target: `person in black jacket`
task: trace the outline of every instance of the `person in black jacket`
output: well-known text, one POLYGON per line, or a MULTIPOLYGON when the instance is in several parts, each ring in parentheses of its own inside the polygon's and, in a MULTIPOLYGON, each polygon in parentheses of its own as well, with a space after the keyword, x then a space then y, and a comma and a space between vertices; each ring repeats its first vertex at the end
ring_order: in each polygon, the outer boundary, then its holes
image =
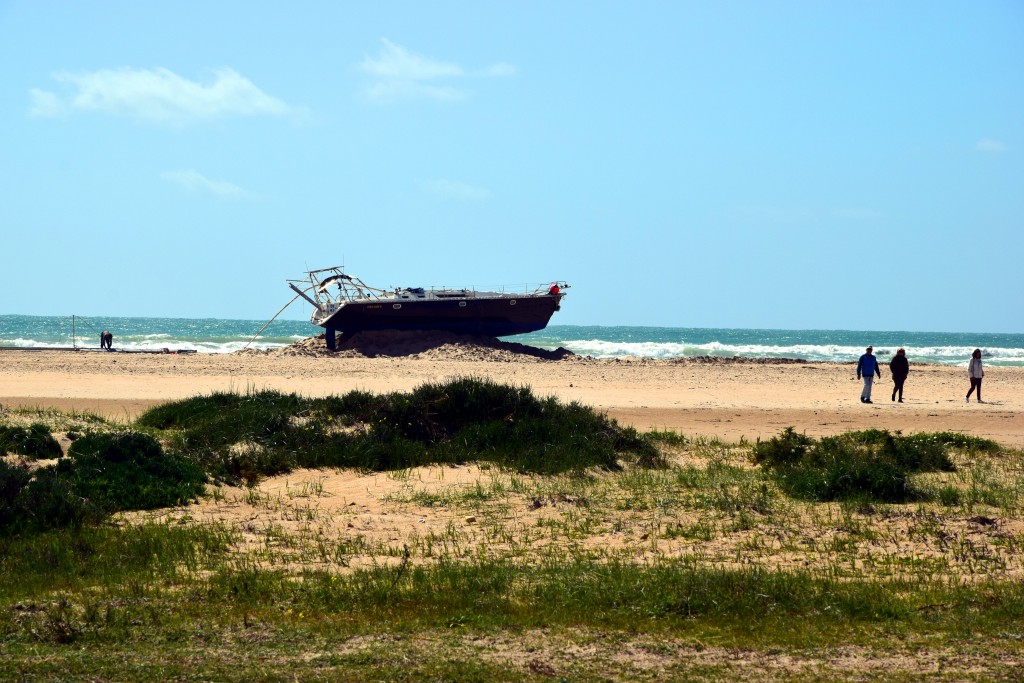
POLYGON ((903 393, 904 383, 909 373, 909 363, 906 357, 904 348, 900 348, 890 362, 889 366, 894 384, 894 388, 892 394, 892 401, 896 401, 898 391, 899 397, 899 402, 903 403, 903 393))

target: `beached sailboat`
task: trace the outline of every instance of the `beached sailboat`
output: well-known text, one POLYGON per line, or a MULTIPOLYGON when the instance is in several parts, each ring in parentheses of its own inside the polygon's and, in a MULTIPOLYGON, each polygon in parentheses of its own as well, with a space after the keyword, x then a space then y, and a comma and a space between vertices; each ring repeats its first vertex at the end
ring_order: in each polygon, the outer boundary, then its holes
POLYGON ((340 266, 306 272, 306 279, 289 281, 289 286, 314 307, 310 322, 326 329, 327 348, 336 349, 336 332, 347 334, 370 330, 418 331, 423 330, 445 331, 461 334, 478 334, 499 337, 533 332, 545 328, 555 311, 560 310, 560 303, 569 285, 561 280, 538 286, 528 286, 519 292, 460 289, 410 287, 387 290, 369 286, 357 278, 343 272, 340 266))

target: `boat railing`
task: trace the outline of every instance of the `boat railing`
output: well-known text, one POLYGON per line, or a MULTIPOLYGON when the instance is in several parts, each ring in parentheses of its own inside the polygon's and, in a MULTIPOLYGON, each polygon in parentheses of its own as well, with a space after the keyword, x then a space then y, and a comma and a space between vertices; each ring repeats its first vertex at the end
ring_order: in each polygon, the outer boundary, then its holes
POLYGON ((416 297, 424 297, 445 299, 476 298, 491 296, 540 296, 553 293, 561 293, 570 286, 565 281, 556 281, 540 284, 533 283, 509 284, 486 287, 474 287, 456 288, 432 285, 428 288, 412 287, 399 287, 391 289, 381 289, 367 285, 358 278, 344 273, 339 267, 308 271, 304 296, 323 313, 333 312, 341 304, 355 301, 382 300, 416 297))
POLYGON ((440 298, 446 298, 440 295, 452 292, 466 292, 466 299, 491 294, 509 296, 536 296, 548 294, 553 286, 557 286, 560 291, 570 287, 565 281, 552 281, 542 284, 530 283, 497 285, 477 287, 454 288, 431 285, 426 291, 440 298))

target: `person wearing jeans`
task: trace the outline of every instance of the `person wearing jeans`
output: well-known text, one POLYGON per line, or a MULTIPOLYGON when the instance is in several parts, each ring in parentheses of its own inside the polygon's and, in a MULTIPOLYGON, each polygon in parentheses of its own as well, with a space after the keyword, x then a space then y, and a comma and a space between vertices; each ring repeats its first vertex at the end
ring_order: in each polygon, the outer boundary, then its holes
POLYGON ((873 348, 870 346, 866 348, 866 353, 859 358, 857 366, 857 379, 863 378, 864 383, 861 396, 861 403, 872 403, 871 398, 871 393, 873 381, 875 374, 880 380, 881 376, 880 367, 876 358, 872 355, 873 348))

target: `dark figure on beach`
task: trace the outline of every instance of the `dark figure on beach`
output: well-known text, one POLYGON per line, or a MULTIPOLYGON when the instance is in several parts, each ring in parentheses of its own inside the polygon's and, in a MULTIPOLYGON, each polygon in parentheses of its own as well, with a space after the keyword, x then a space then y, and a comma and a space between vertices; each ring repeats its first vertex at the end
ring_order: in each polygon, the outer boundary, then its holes
POLYGON ((892 401, 897 401, 897 392, 899 396, 898 402, 903 402, 903 393, 904 383, 909 373, 909 362, 906 357, 904 348, 900 348, 897 353, 891 360, 889 365, 894 386, 892 394, 892 401))
POLYGON ((869 346, 864 354, 859 358, 856 370, 858 379, 863 378, 864 383, 861 396, 861 403, 873 403, 871 399, 871 393, 873 381, 875 374, 881 379, 881 373, 879 364, 876 357, 872 354, 873 348, 869 346))
POLYGON ((105 330, 100 334, 100 343, 101 349, 112 350, 112 345, 113 335, 109 331, 105 330))
POLYGON ((965 398, 965 402, 969 402, 970 396, 977 389, 977 403, 983 403, 981 394, 982 380, 984 374, 981 357, 981 349, 975 349, 969 362, 968 367, 968 374, 971 384, 970 388, 965 398))

